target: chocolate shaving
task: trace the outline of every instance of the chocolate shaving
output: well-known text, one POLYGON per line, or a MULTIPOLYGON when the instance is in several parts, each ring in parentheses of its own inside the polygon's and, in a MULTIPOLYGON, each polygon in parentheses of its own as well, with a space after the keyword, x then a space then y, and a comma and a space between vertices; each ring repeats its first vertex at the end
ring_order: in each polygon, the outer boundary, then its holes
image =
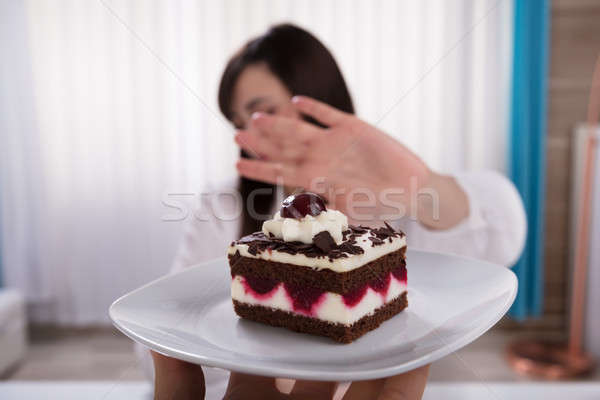
POLYGON ((377 237, 371 236, 367 238, 372 242, 372 247, 373 247, 384 244, 384 241, 377 237))
POLYGON ((336 244, 330 233, 327 231, 322 231, 315 235, 312 240, 315 246, 325 253, 330 253, 332 249, 336 248, 336 244))
POLYGON ((369 237, 373 242, 373 246, 382 244, 387 238, 391 242, 393 237, 402 237, 404 234, 395 230, 386 222, 384 222, 384 227, 377 228, 371 229, 371 235, 379 240, 374 241, 369 237))
POLYGON ((370 228, 369 227, 361 226, 356 226, 350 225, 349 227, 353 234, 363 234, 368 232, 370 228))
POLYGON ((248 252, 255 256, 264 251, 272 251, 274 250, 292 255, 301 254, 311 258, 317 258, 326 257, 331 261, 341 258, 346 258, 353 255, 363 254, 364 250, 357 244, 357 238, 367 233, 372 246, 378 246, 384 244, 386 240, 391 243, 395 237, 403 237, 404 233, 394 230, 387 222, 383 222, 385 226, 378 228, 371 228, 363 226, 358 226, 350 225, 347 230, 342 232, 342 236, 343 242, 337 246, 331 236, 328 232, 322 232, 316 235, 313 239, 313 243, 291 242, 286 242, 271 235, 267 236, 262 232, 256 232, 250 235, 244 237, 232 243, 232 245, 239 244, 243 244, 248 245, 248 252))
POLYGON ((353 232, 349 229, 342 232, 342 239, 343 241, 347 240, 347 237, 353 232))
POLYGON ((361 247, 353 245, 352 243, 348 242, 344 242, 338 246, 337 250, 338 250, 343 253, 347 253, 353 255, 363 254, 365 252, 364 251, 361 247))

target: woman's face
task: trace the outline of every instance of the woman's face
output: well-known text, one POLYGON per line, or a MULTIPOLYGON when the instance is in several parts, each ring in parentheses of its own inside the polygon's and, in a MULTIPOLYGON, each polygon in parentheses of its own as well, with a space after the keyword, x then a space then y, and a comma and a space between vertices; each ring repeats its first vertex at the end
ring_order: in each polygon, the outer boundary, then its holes
POLYGON ((280 80, 271 72, 266 64, 262 63, 247 66, 240 74, 234 88, 232 106, 232 122, 237 129, 245 129, 250 121, 251 115, 255 112, 261 112, 282 115, 295 118, 300 116, 290 102, 292 95, 280 80))

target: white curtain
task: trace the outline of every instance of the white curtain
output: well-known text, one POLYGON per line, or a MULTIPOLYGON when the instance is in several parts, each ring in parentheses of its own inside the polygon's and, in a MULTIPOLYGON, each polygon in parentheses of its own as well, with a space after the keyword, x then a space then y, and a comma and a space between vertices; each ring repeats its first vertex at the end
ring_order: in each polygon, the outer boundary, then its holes
MULTIPOLYGON (((2 41, 2 160, 0 181, 4 283, 24 290, 33 306, 33 319, 68 324, 106 323, 108 306, 118 295, 167 272, 184 222, 164 221, 170 210, 162 203, 168 194, 196 194, 201 186, 233 177, 237 151, 232 138, 232 130, 217 111, 216 92, 220 74, 228 57, 247 39, 264 31, 271 24, 290 20, 310 30, 334 52, 348 82, 360 116, 386 130, 421 155, 433 167, 443 171, 471 168, 504 169, 510 66, 511 2, 494 0, 448 1, 283 1, 279 0, 177 1, 61 1, 33 0, 20 7, 3 1, 0 10, 4 33, 2 41)), ((180 195, 189 203, 194 196, 180 195)))

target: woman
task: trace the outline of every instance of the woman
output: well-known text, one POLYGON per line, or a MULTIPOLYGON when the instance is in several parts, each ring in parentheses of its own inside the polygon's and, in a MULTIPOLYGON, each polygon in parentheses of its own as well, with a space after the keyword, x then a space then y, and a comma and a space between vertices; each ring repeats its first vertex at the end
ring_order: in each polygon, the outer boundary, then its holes
MULTIPOLYGON (((490 172, 473 172, 450 176, 436 173, 404 146, 376 128, 353 116, 354 108, 342 74, 329 51, 314 36, 299 28, 287 24, 273 27, 263 35, 247 43, 229 62, 223 74, 219 91, 219 105, 223 114, 238 130, 235 139, 241 149, 242 157, 236 165, 240 175, 238 187, 245 203, 240 216, 233 211, 240 205, 214 196, 202 196, 200 217, 191 220, 173 267, 178 270, 208 259, 221 256, 232 239, 260 229, 263 220, 273 214, 283 195, 299 187, 321 192, 332 206, 348 214, 351 219, 374 225, 385 219, 406 232, 410 247, 463 254, 509 266, 517 260, 524 243, 526 226, 524 210, 516 190, 503 176, 490 172), (234 219, 214 216, 235 215, 234 219), (365 199, 370 201, 365 214, 365 199)), ((156 392, 158 398, 177 389, 188 393, 214 390, 213 395, 225 389, 226 376, 212 370, 205 387, 201 368, 153 354, 156 368, 156 392)), ((428 370, 424 367, 403 375, 382 380, 361 382, 352 385, 344 398, 421 398, 428 370)), ((228 389, 228 398, 249 398, 248 389, 261 398, 278 397, 272 380, 232 373, 228 389)), ((334 383, 298 382, 292 392, 297 398, 331 397, 334 383)))

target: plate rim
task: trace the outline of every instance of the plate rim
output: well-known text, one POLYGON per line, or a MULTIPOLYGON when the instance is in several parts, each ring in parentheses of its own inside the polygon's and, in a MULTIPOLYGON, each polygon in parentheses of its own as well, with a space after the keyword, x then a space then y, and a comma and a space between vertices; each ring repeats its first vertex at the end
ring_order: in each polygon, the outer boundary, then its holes
POLYGON ((487 265, 494 268, 505 270, 509 275, 511 283, 511 291, 505 302, 501 307, 501 311, 450 343, 445 343, 437 349, 412 360, 399 365, 376 368, 371 368, 366 371, 350 371, 346 372, 332 371, 320 371, 314 372, 281 366, 278 360, 276 366, 270 366, 261 364, 253 366, 244 364, 237 365, 208 356, 203 356, 175 349, 139 335, 132 330, 121 324, 115 310, 118 305, 127 298, 141 291, 162 281, 187 272, 192 268, 196 268, 225 259, 225 257, 219 257, 195 264, 180 271, 169 273, 151 281, 121 296, 111 303, 108 313, 113 324, 118 330, 131 339, 161 354, 206 367, 214 367, 236 372, 273 377, 316 380, 321 381, 354 381, 376 379, 392 376, 415 369, 438 360, 456 351, 477 339, 490 329, 506 314, 513 303, 518 292, 518 280, 511 268, 483 260, 455 254, 433 251, 428 251, 412 248, 407 251, 444 256, 487 265), (277 368, 276 373, 273 368, 277 368))

